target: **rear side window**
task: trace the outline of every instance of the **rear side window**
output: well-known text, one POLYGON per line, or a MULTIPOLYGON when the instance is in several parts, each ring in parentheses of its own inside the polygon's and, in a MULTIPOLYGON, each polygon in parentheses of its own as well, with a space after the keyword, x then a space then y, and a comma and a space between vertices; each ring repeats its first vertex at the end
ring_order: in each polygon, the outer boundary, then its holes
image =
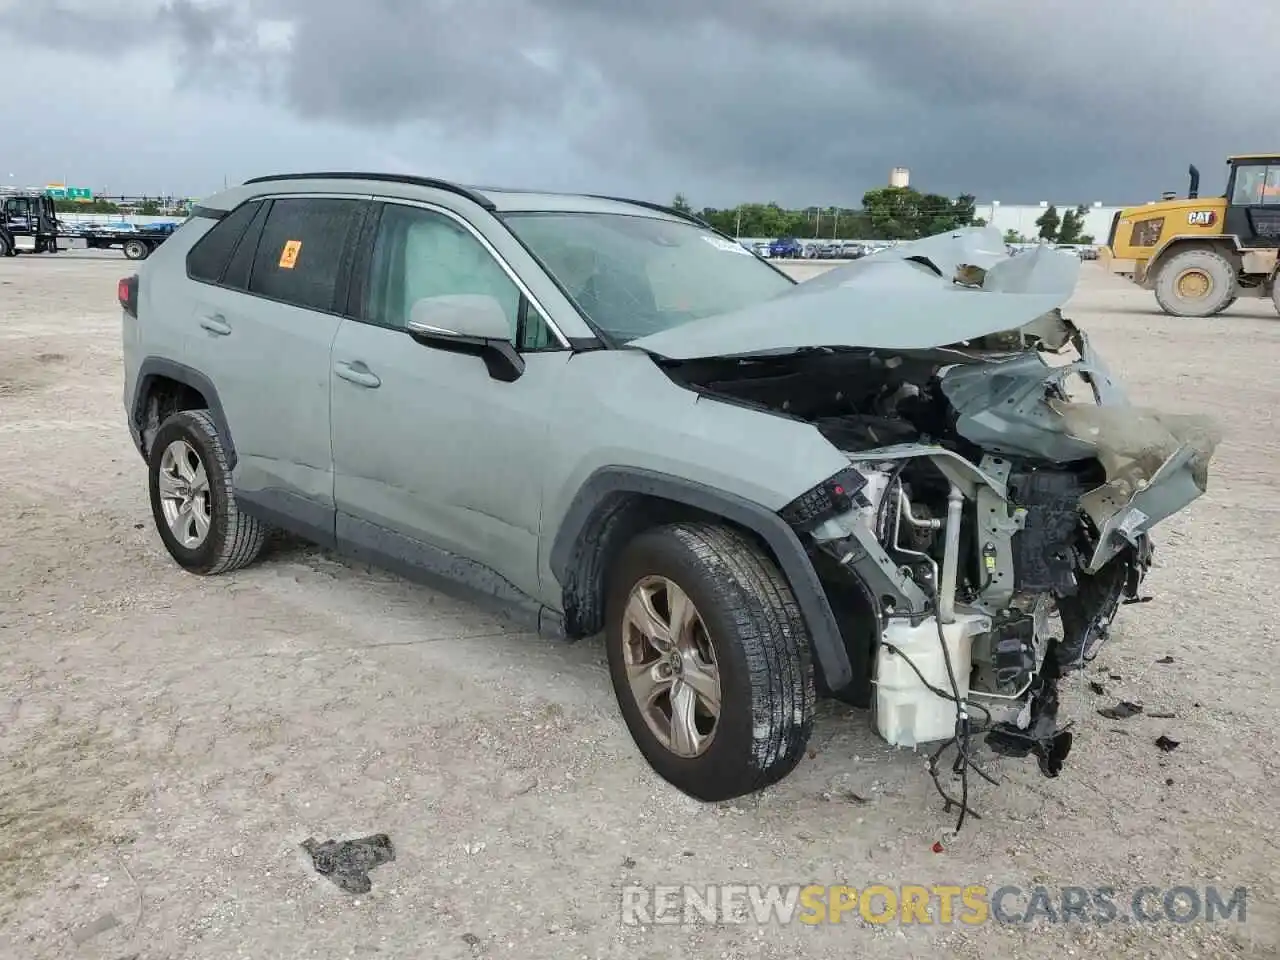
POLYGON ((248 290, 250 274, 255 259, 258 246, 270 207, 270 203, 262 203, 248 227, 241 237, 222 276, 222 285, 238 290, 248 290))
POLYGON ((335 291, 350 259, 350 251, 364 206, 363 201, 337 198, 287 198, 274 201, 258 241, 249 288, 250 293, 309 309, 328 311, 334 310, 335 291))
POLYGON ((209 283, 218 283, 226 266, 242 235, 262 206, 261 201, 251 201, 241 205, 217 222, 193 247, 187 257, 187 273, 193 279, 209 283))

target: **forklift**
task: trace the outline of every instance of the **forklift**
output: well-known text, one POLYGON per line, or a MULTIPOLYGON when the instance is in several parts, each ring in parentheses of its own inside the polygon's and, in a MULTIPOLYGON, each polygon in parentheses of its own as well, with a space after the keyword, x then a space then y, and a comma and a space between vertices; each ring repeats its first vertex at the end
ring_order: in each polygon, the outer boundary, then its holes
POLYGON ((1241 297, 1271 298, 1280 311, 1280 283, 1277 279, 1277 264, 1280 251, 1280 153, 1229 156, 1226 190, 1221 195, 1201 198, 1199 194, 1199 172, 1193 165, 1189 169, 1190 181, 1186 199, 1167 196, 1159 202, 1123 209, 1114 216, 1107 244, 1099 250, 1103 267, 1153 291, 1162 311, 1176 317, 1208 317, 1221 313, 1241 297))
POLYGON ((0 194, 0 256, 14 256, 22 250, 37 253, 58 253, 59 226, 53 199, 45 193, 28 191, 0 194))

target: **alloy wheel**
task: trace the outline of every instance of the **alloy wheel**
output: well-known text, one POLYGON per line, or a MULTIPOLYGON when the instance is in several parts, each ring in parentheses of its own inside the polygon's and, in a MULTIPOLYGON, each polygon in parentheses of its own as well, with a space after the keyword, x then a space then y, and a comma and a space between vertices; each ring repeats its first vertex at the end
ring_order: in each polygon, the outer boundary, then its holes
POLYGON ((675 582, 662 576, 644 577, 632 588, 625 609, 622 635, 623 659, 632 695, 650 731, 668 751, 682 758, 694 758, 707 751, 715 735, 721 708, 720 677, 714 650, 704 623, 691 599, 675 582))
POLYGON ((210 530, 212 509, 209 485, 206 469, 197 451, 184 440, 174 440, 164 450, 158 472, 158 489, 162 512, 170 531, 179 544, 188 549, 196 549, 204 542, 210 530))

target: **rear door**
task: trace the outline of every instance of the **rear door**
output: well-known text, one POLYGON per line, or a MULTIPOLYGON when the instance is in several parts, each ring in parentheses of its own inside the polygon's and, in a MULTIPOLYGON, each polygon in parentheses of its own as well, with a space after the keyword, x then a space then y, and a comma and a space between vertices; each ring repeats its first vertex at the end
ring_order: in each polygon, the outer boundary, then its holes
MULTIPOLYGON (((201 282, 187 343, 187 361, 214 382, 238 456, 233 478, 238 498, 253 511, 323 542, 332 542, 334 508, 329 406, 330 350, 341 320, 336 304, 344 303, 355 239, 368 205, 362 197, 290 196, 265 200, 253 213, 215 282, 201 282)), ((227 219, 246 216, 237 209, 227 219)), ((198 257, 203 240, 191 252, 198 257)))

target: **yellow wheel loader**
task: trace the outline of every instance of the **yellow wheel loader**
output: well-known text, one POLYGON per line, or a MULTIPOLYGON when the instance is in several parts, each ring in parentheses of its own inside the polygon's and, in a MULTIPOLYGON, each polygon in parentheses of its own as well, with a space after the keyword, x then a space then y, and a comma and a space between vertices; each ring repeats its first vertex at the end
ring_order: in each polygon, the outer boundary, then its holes
POLYGON ((1099 262, 1111 272, 1120 274, 1153 291, 1161 308, 1171 316, 1202 317, 1216 315, 1242 297, 1270 297, 1280 311, 1280 286, 1277 282, 1277 254, 1280 247, 1280 154, 1230 156, 1226 193, 1216 197, 1199 198, 1199 171, 1191 165, 1187 199, 1171 198, 1121 210, 1113 219, 1107 243, 1099 250, 1099 262))

